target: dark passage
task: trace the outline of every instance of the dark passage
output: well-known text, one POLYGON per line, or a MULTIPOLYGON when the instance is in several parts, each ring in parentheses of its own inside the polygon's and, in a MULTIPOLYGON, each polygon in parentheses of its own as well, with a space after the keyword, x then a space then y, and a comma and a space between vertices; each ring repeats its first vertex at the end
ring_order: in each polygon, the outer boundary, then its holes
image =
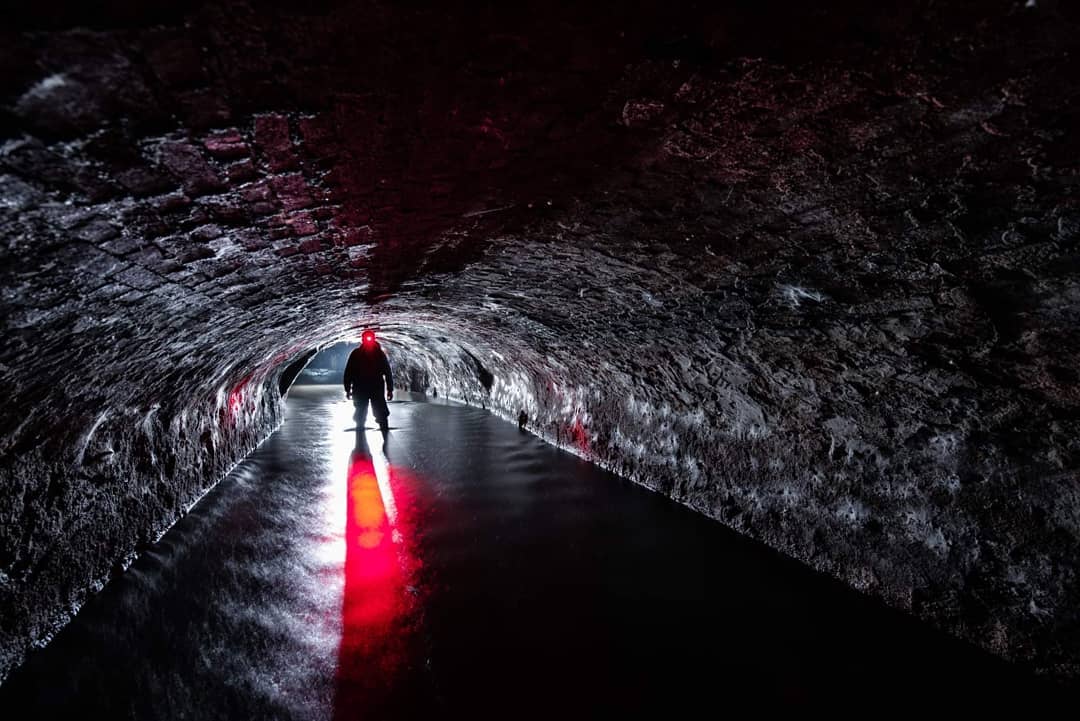
POLYGON ((473 408, 411 401, 391 404, 391 433, 385 456, 378 432, 350 433, 352 408, 336 388, 296 387, 290 395, 286 424, 209 494, 149 552, 89 604, 52 644, 37 653, 0 690, 0 709, 25 708, 27 718, 409 718, 434 714, 450 718, 593 717, 602 710, 635 713, 748 704, 808 703, 839 709, 876 709, 945 698, 976 706, 1017 699, 1048 700, 1061 691, 1020 674, 1006 664, 878 605, 660 496, 632 485, 473 408))

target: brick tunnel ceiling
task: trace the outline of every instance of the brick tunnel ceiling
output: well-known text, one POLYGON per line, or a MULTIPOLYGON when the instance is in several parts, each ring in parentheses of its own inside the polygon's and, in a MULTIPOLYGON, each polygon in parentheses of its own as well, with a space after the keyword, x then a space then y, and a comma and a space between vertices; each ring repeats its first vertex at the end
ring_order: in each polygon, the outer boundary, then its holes
POLYGON ((207 3, 134 10, 112 2, 102 13, 44 8, 0 32, 0 183, 4 292, 0 601, 5 619, 0 675, 163 528, 278 422, 280 369, 312 349, 377 323, 405 378, 514 418, 524 409, 534 431, 986 648, 1045 670, 1075 674, 1080 656, 1076 554, 1080 531, 1078 340, 1080 336, 1077 17, 1055 3, 961 2, 801 4, 796 10, 774 1, 706 8, 665 2, 623 7, 462 5, 452 14, 366 3, 207 3))

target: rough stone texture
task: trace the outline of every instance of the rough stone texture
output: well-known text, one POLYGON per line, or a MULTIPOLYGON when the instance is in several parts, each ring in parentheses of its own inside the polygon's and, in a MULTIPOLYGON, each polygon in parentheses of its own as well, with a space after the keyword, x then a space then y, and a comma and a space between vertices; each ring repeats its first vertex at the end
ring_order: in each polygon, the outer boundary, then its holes
POLYGON ((709 11, 661 3, 637 7, 461 6, 452 13, 360 3, 109 5, 104 12, 45 7, 0 33, 0 212, 4 332, 0 377, 8 395, 0 423, 0 677, 278 422, 280 373, 310 349, 377 322, 406 384, 484 405, 559 443, 967 639, 1043 672, 1069 677, 1080 671, 1080 478, 1078 100, 1078 18, 1066 4, 962 1, 881 8, 855 2, 791 9, 777 2, 709 11))

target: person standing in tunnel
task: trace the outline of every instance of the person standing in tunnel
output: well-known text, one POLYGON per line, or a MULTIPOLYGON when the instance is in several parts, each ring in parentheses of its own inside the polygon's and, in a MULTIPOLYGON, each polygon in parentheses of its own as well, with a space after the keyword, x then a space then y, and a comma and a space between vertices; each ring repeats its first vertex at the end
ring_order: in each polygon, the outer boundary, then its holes
POLYGON ((373 330, 368 329, 363 332, 360 346, 352 351, 347 362, 343 378, 346 397, 352 399, 356 408, 355 416, 357 424, 358 434, 366 421, 368 404, 370 403, 372 412, 381 431, 385 435, 388 431, 388 420, 389 410, 386 402, 393 399, 393 379, 389 360, 377 341, 373 330), (385 387, 385 400, 383 395, 385 387))

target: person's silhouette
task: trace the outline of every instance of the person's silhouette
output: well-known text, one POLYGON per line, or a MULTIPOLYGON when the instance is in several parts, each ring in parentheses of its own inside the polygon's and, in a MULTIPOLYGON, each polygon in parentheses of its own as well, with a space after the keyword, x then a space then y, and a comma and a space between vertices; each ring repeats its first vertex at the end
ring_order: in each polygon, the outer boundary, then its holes
POLYGON ((388 430, 388 420, 389 410, 386 402, 393 399, 393 382, 392 373, 388 358, 376 340, 374 330, 363 331, 361 343, 349 356, 343 376, 343 380, 346 397, 352 399, 356 408, 355 417, 359 433, 366 421, 368 403, 381 431, 385 435, 388 430))

